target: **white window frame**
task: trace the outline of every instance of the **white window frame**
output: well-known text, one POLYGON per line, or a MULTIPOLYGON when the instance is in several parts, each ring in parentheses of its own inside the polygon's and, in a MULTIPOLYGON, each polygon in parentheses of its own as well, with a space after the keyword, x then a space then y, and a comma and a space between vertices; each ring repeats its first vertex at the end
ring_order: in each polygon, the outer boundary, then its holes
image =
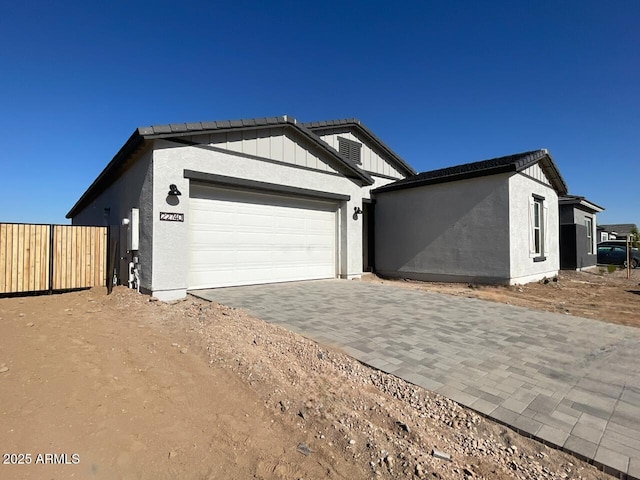
POLYGON ((587 231, 588 248, 588 252, 587 253, 591 255, 594 253, 593 230, 593 222, 592 218, 588 217, 586 218, 585 219, 585 224, 587 231))
POLYGON ((537 262, 546 260, 546 254, 549 250, 548 241, 548 209, 545 205, 545 198, 534 194, 530 197, 529 210, 530 249, 529 253, 536 263, 537 262))
POLYGON ((542 201, 534 198, 534 221, 532 226, 533 230, 534 240, 534 247, 533 252, 538 255, 542 255, 543 249, 543 244, 542 242, 543 238, 542 217, 543 208, 542 201))

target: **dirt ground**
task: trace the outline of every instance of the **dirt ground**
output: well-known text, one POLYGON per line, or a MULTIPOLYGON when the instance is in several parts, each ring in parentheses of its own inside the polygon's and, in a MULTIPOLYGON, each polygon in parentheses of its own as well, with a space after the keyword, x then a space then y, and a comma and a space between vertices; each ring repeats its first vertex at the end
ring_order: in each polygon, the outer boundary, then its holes
POLYGON ((619 270, 609 273, 606 268, 596 268, 583 272, 563 271, 554 279, 517 286, 495 286, 463 283, 419 282, 408 280, 397 280, 381 279, 372 274, 363 278, 368 281, 394 284, 411 288, 491 301, 553 312, 562 313, 601 320, 612 323, 640 327, 640 268, 631 271, 631 278, 627 279, 626 270, 619 270))
MULTIPOLYGON (((571 456, 549 448, 483 418, 449 400, 361 364, 338 351, 331 350, 281 328, 247 316, 242 311, 190 298, 173 304, 160 303, 119 286, 110 297, 101 289, 47 296, 0 299, 0 479, 175 479, 335 479, 402 478, 458 479, 611 478, 571 456), (450 460, 440 459, 434 449, 450 455, 450 460)), ((547 298, 547 308, 636 324, 639 295, 625 292, 638 289, 612 275, 571 274, 547 285, 534 285, 513 289, 429 286, 400 282, 412 288, 433 288, 463 295, 540 307, 539 298, 547 298), (596 307, 600 301, 609 303, 605 309, 596 307)))

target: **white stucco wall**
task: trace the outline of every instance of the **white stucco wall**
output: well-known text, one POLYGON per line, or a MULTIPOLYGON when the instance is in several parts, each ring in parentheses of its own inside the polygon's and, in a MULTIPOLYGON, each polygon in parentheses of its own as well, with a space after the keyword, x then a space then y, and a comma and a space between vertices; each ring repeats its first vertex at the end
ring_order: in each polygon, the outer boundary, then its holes
MULTIPOLYGON (((152 262, 152 231, 153 227, 151 202, 153 183, 152 160, 153 156, 151 150, 147 149, 134 160, 128 169, 95 199, 72 219, 72 225, 81 225, 110 226, 111 236, 117 240, 126 239, 126 227, 122 227, 122 219, 129 217, 132 208, 140 208, 140 248, 138 253, 141 288, 151 290, 152 274, 151 268, 152 262), (110 209, 109 218, 105 217, 104 211, 105 207, 110 209)), ((119 278, 126 284, 128 273, 121 268, 121 264, 126 264, 131 258, 127 258, 124 262, 116 261, 116 267, 119 278)), ((117 257, 131 257, 125 253, 126 245, 121 244, 117 257)))
POLYGON ((397 181, 392 179, 381 177, 376 176, 371 173, 371 177, 374 181, 374 184, 370 186, 362 186, 362 197, 366 199, 371 199, 371 191, 375 189, 394 182, 397 181))
POLYGON ((497 283, 508 283, 510 274, 509 245, 509 174, 497 175, 386 192, 376 195, 375 224, 376 239, 375 254, 375 269, 383 275, 422 280, 467 281, 497 283))
POLYGON ((510 199, 509 212, 509 222, 511 233, 510 255, 511 259, 511 284, 524 283, 557 276, 560 265, 559 242, 559 225, 558 196, 553 188, 520 174, 515 174, 509 180, 509 195, 510 199), (534 194, 544 197, 545 214, 547 214, 545 235, 547 238, 545 251, 546 261, 534 262, 535 255, 530 254, 531 237, 530 232, 531 227, 529 209, 530 200, 534 194))
MULTIPOLYGON (((362 205, 362 195, 360 182, 322 169, 312 170, 250 158, 240 153, 223 152, 194 146, 182 146, 163 140, 156 140, 153 158, 153 236, 153 294, 163 299, 178 298, 184 295, 188 287, 189 249, 188 227, 189 223, 189 195, 190 181, 182 176, 185 169, 200 172, 345 195, 352 197, 349 201, 339 202, 338 252, 339 258, 338 275, 345 278, 358 277, 362 272, 362 215, 354 220, 353 215, 354 207, 362 205), (185 213, 185 223, 159 221, 160 212, 185 213), (168 184, 176 184, 181 194, 178 206, 167 203, 168 184)), ((316 161, 322 163, 321 152, 316 161)), ((253 152, 252 146, 243 147, 253 152)), ((303 155, 308 159, 311 155, 303 155)))

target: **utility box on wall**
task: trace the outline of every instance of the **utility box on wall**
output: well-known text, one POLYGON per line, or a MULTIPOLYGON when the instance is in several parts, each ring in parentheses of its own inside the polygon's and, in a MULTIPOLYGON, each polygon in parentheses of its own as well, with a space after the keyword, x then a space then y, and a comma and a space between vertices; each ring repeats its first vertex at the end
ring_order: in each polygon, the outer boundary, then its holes
POLYGON ((127 250, 130 251, 139 250, 139 209, 135 208, 132 208, 131 211, 127 234, 127 250))

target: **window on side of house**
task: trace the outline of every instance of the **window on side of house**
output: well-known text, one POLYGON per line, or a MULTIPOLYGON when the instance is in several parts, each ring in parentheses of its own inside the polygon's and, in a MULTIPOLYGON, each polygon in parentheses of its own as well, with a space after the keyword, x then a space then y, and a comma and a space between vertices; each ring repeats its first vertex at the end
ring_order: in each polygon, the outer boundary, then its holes
POLYGON ((593 254, 594 249, 593 240, 593 226, 592 219, 590 218, 586 218, 585 221, 585 226, 587 230, 587 237, 588 245, 587 250, 588 254, 593 254))
POLYGON ((358 142, 348 139, 342 137, 338 137, 339 152, 342 157, 358 165, 362 164, 361 156, 361 152, 362 144, 358 142))
POLYGON ((546 260, 546 253, 549 251, 547 233, 548 213, 544 203, 545 198, 535 195, 530 199, 530 210, 529 214, 530 224, 530 256, 534 258, 534 261, 542 261, 546 260))
POLYGON ((542 254, 542 202, 536 199, 534 202, 534 223, 533 227, 534 231, 534 253, 538 254, 538 255, 542 254))

